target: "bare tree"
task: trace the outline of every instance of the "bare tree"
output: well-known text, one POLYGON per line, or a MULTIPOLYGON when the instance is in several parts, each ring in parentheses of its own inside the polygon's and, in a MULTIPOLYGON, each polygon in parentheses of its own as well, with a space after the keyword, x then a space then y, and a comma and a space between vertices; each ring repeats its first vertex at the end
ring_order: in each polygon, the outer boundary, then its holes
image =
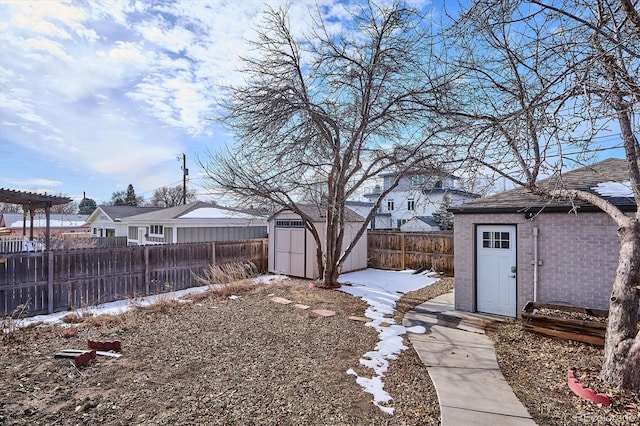
MULTIPOLYGON (((156 189, 150 202, 150 206, 163 207, 174 207, 182 204, 183 200, 183 188, 181 184, 174 187, 167 187, 167 186, 156 189)), ((192 189, 187 189, 185 198, 187 203, 190 203, 196 200, 196 192, 192 189)))
POLYGON ((334 286, 344 261, 363 233, 381 201, 394 188, 406 169, 432 168, 437 159, 426 150, 438 130, 430 114, 440 94, 446 90, 446 80, 455 76, 428 66, 433 41, 418 12, 399 3, 384 7, 370 3, 353 9, 340 32, 332 32, 317 10, 314 27, 304 36, 298 38, 292 34, 287 11, 269 9, 258 29, 258 40, 253 44, 256 56, 244 59, 245 85, 231 87, 224 123, 235 132, 238 142, 234 148, 212 156, 204 167, 212 186, 224 189, 257 206, 275 209, 289 209, 301 216, 305 226, 315 240, 317 247, 316 257, 322 286, 334 286), (396 182, 382 194, 353 241, 343 250, 346 202, 365 182, 383 171, 396 173, 396 182), (317 202, 326 213, 326 237, 319 234, 312 220, 301 207, 302 200, 317 202))
POLYGON ((602 378, 613 385, 640 390, 640 336, 637 325, 638 320, 640 269, 640 149, 637 136, 640 132, 637 110, 640 99, 640 22, 637 4, 627 0, 566 0, 562 1, 480 0, 462 12, 449 34, 458 41, 455 47, 460 59, 457 65, 467 71, 465 79, 458 82, 451 94, 457 94, 448 109, 449 117, 462 124, 471 140, 467 147, 468 159, 537 194, 549 197, 586 201, 609 215, 617 224, 620 243, 619 261, 611 295, 602 378), (570 189, 562 185, 562 170, 566 163, 587 161, 596 143, 594 136, 610 125, 619 128, 622 145, 625 150, 630 182, 636 205, 636 214, 627 215, 607 200, 590 192, 570 189), (544 175, 557 177, 555 187, 540 187, 537 180, 544 175))
POLYGON ((51 207, 51 213, 56 214, 76 214, 78 211, 78 206, 76 202, 72 201, 66 204, 55 205, 51 207))
POLYGON ((23 207, 18 204, 4 203, 0 203, 0 213, 18 213, 22 212, 22 208, 23 207))

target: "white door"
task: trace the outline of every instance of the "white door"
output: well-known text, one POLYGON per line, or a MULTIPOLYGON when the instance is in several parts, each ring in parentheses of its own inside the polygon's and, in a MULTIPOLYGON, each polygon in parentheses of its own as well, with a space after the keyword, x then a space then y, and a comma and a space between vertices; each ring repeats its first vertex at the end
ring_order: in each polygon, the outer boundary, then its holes
POLYGON ((305 277, 304 262, 305 253, 304 244, 304 238, 305 228, 281 228, 275 227, 275 254, 274 269, 278 272, 289 275, 300 277, 305 277))
POLYGON ((515 226, 505 225, 482 225, 477 227, 477 236, 476 240, 477 298, 476 305, 477 311, 482 312, 512 317, 516 317, 516 247, 515 226))

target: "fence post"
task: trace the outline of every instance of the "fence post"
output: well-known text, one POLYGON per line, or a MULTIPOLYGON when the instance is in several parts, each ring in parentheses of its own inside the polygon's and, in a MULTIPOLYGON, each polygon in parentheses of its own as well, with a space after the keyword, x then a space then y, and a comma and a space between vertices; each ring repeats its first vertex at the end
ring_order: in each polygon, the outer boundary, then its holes
POLYGON ((212 250, 212 262, 211 260, 212 267, 215 267, 216 263, 216 242, 212 242, 211 244, 212 250))
POLYGON ((405 234, 403 233, 399 235, 401 235, 401 270, 405 270, 405 263, 406 265, 405 258, 405 234))
POLYGON ((145 270, 144 274, 145 286, 145 295, 150 295, 150 277, 149 256, 149 246, 145 244, 144 249, 144 260, 145 270))
POLYGON ((268 272, 269 267, 268 264, 268 240, 264 239, 262 239, 262 261, 264 266, 264 272, 268 272))
POLYGON ((47 308, 48 314, 52 314, 54 310, 54 288, 53 284, 54 276, 54 257, 53 252, 50 248, 47 253, 48 269, 48 287, 47 285, 48 298, 47 302, 48 304, 47 308))

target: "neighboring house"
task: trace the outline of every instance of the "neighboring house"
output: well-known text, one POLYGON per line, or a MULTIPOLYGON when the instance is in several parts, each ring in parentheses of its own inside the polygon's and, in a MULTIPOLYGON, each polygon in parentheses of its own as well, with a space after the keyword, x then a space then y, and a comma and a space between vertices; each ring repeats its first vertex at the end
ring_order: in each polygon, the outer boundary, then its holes
MULTIPOLYGON (((61 234, 78 233, 84 233, 89 231, 89 226, 87 222, 88 215, 66 214, 50 214, 50 232, 53 236, 61 234)), ((29 235, 31 224, 31 217, 28 213, 25 218, 22 213, 5 213, 0 215, 0 228, 4 228, 4 235, 22 236, 24 230, 29 235)), ((35 238, 43 237, 46 231, 46 216, 44 212, 36 212, 33 218, 33 229, 35 238)))
MULTIPOLYGON (((618 260, 619 244, 616 224, 609 216, 588 203, 545 199, 518 188, 452 208, 455 220, 454 233, 455 257, 455 306, 458 310, 489 313, 513 317, 517 316, 527 301, 566 304, 607 310, 618 260)), ((636 211, 629 184, 628 169, 624 159, 609 159, 593 165, 563 173, 562 181, 567 188, 585 190, 603 196, 629 215, 636 211)), ((539 186, 553 188, 558 185, 556 177, 540 181, 539 186)))
MULTIPOLYGON (((422 174, 409 174, 401 178, 397 186, 383 199, 375 216, 374 229, 385 228, 393 228, 397 229, 415 217, 430 217, 443 202, 444 196, 449 195, 452 206, 460 205, 479 197, 479 195, 454 187, 458 178, 451 174, 434 173, 430 175, 422 174)), ((382 174, 382 184, 366 190, 364 196, 371 202, 375 202, 382 192, 392 186, 396 176, 395 174, 382 174)))
POLYGON ((94 210, 87 220, 92 236, 97 237, 116 237, 127 236, 127 225, 122 223, 122 219, 132 216, 155 211, 160 210, 162 207, 144 207, 120 205, 116 206, 110 205, 101 205, 94 210))
MULTIPOLYGON (((282 210, 269 218, 268 222, 269 226, 268 263, 269 271, 302 278, 317 279, 319 275, 316 253, 317 244, 310 232, 306 229, 300 216, 289 210, 282 210)), ((343 273, 367 268, 367 233, 366 229, 350 254, 345 261, 342 268, 343 273)), ((346 212, 345 234, 343 244, 343 250, 354 240, 355 235, 365 220, 359 215, 347 207, 346 212)), ((316 205, 305 205, 301 207, 305 213, 312 218, 323 244, 326 233, 326 211, 316 205)))
POLYGON ((127 225, 128 245, 164 244, 197 242, 242 240, 267 237, 267 220, 263 217, 203 202, 195 202, 189 204, 163 209, 124 218, 120 221, 127 225))
POLYGON ((400 226, 400 232, 428 232, 439 231, 441 230, 438 224, 431 216, 416 216, 409 220, 405 223, 400 226))

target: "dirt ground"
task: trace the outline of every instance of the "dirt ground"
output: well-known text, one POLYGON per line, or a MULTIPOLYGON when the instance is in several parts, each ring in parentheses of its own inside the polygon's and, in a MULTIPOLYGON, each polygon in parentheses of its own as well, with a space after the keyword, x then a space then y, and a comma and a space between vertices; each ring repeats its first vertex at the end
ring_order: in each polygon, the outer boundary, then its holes
MULTIPOLYGON (((242 425, 438 425, 439 413, 437 398, 426 369, 412 349, 403 351, 384 377, 385 389, 393 398, 394 416, 385 414, 371 403, 371 398, 346 371, 353 367, 359 375, 371 377, 371 371, 359 365, 358 360, 378 342, 375 330, 347 317, 364 314, 365 303, 342 292, 311 289, 306 281, 289 280, 244 291, 239 299, 213 294, 195 297, 189 304, 164 300, 149 308, 139 308, 116 317, 89 317, 70 327, 33 326, 4 337, 0 345, 0 425, 65 425, 88 424, 123 425, 187 424, 242 425), (78 369, 67 359, 53 359, 53 354, 61 349, 86 347, 86 340, 121 340, 124 354, 118 359, 101 357, 78 369), (316 309, 336 310, 336 316, 325 318, 293 306, 271 302, 276 295, 316 309)), ((602 360, 602 348, 553 339, 523 331, 518 321, 498 325, 491 333, 503 373, 539 425, 630 425, 640 423, 638 394, 608 389, 597 380, 597 371, 602 360), (571 365, 578 367, 578 377, 585 383, 611 395, 615 403, 607 409, 575 397, 566 384, 566 369, 571 365)), ((448 277, 427 288, 404 295, 397 304, 396 323, 411 308, 452 288, 453 280, 448 277)))
POLYGON ((213 295, 198 298, 192 303, 165 302, 114 317, 91 317, 71 328, 53 327, 33 327, 18 330, 11 338, 5 338, 0 346, 2 377, 0 381, 0 424, 15 425, 135 424, 334 425, 437 424, 439 416, 437 399, 425 368, 412 350, 406 350, 393 364, 385 378, 385 389, 393 395, 394 417, 386 414, 372 404, 371 399, 346 371, 352 367, 361 375, 371 377, 372 371, 359 365, 359 359, 377 344, 377 334, 373 329, 347 317, 351 315, 363 315, 366 305, 360 300, 338 291, 310 289, 307 282, 290 280, 257 288, 241 294, 239 299, 213 295), (86 340, 122 341, 123 355, 120 359, 101 357, 77 369, 69 359, 54 359, 53 354, 61 349, 86 347, 86 340), (277 296, 310 306, 309 310, 271 302, 277 296), (312 313, 310 309, 336 310, 336 316, 325 318, 312 313))

